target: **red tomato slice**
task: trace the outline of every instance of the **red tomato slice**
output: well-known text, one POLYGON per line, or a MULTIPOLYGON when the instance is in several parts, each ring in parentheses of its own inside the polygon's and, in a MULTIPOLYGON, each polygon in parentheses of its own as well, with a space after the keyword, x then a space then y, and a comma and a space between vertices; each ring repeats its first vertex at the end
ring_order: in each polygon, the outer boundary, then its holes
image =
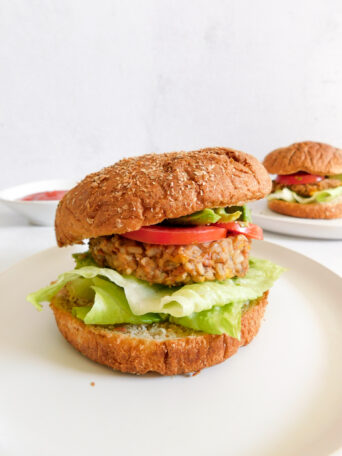
POLYGON ((213 224, 208 226, 186 227, 175 227, 159 226, 155 225, 143 227, 139 230, 122 234, 123 237, 134 240, 151 244, 170 245, 182 245, 195 244, 213 241, 226 238, 230 234, 234 235, 243 234, 248 238, 257 239, 263 239, 263 230, 257 225, 250 223, 244 225, 237 222, 229 222, 213 224))
POLYGON ((288 185, 307 184, 316 183, 321 181, 325 178, 322 176, 314 175, 303 172, 299 172, 297 173, 286 175, 278 175, 275 180, 278 183, 284 185, 288 185))
POLYGON ((262 240, 263 238, 263 231, 261 227, 257 225, 250 223, 245 224, 247 225, 243 225, 238 222, 229 222, 225 223, 216 223, 215 225, 219 227, 225 228, 227 230, 227 234, 243 234, 247 237, 253 239, 262 240))
POLYGON ((143 227, 136 231, 121 234, 123 237, 141 242, 153 244, 172 245, 182 245, 202 243, 226 238, 226 228, 213 225, 209 226, 183 227, 171 227, 154 225, 143 227))

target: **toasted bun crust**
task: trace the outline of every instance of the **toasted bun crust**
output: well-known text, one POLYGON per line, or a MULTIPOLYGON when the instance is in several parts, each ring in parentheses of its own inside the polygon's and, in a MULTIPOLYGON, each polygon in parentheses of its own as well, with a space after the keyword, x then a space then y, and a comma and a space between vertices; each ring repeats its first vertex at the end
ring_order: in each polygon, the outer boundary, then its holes
POLYGON ((302 218, 321 219, 327 219, 342 218, 342 201, 340 197, 336 200, 331 202, 325 203, 303 204, 292 202, 288 202, 280 200, 274 200, 268 201, 268 208, 276 212, 290 216, 302 218))
POLYGON ((342 150, 336 148, 327 144, 308 141, 293 144, 287 147, 277 149, 267 155, 262 163, 270 174, 278 174, 283 175, 295 173, 299 171, 303 171, 317 175, 334 175, 342 173, 342 150))
POLYGON ((193 331, 194 335, 178 338, 170 338, 158 339, 135 337, 121 333, 98 326, 86 325, 62 307, 54 305, 54 299, 51 304, 59 330, 69 343, 84 355, 94 361, 120 371, 136 374, 144 374, 151 371, 164 375, 173 375, 200 371, 202 369, 220 363, 236 353, 239 347, 247 344, 257 335, 267 302, 268 291, 259 299, 258 304, 253 306, 242 316, 241 327, 241 339, 239 340, 226 335, 213 335, 193 331))
POLYGON ((89 175, 65 195, 58 205, 55 223, 57 242, 59 246, 78 243, 85 239, 105 235, 118 234, 136 230, 144 226, 160 223, 165 219, 179 217, 207 208, 234 205, 262 198, 271 191, 271 181, 266 171, 256 158, 242 152, 224 148, 209 148, 196 151, 146 155, 122 160, 96 173, 89 175))

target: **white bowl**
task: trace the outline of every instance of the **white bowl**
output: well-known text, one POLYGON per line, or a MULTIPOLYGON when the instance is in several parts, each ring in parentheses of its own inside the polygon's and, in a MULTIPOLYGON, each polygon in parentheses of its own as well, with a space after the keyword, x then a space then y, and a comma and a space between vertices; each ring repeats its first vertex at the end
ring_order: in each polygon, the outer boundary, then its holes
POLYGON ((46 226, 51 226, 54 224, 55 212, 59 201, 22 201, 19 199, 28 195, 39 192, 58 190, 68 190, 77 185, 75 181, 59 179, 52 180, 38 181, 24 184, 8 188, 0 191, 0 202, 1 202, 13 210, 27 218, 32 224, 46 226))

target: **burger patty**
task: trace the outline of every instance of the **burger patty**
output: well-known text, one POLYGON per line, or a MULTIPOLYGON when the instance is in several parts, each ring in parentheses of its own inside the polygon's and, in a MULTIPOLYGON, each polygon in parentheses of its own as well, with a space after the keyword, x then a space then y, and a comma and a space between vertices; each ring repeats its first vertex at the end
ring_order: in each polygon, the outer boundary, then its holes
POLYGON ((110 267, 126 275, 133 275, 138 278, 149 282, 171 286, 180 285, 195 282, 222 280, 236 276, 243 277, 248 269, 250 241, 242 234, 211 242, 189 245, 154 245, 131 240, 115 234, 111 236, 104 236, 90 239, 89 244, 90 251, 95 262, 102 267, 110 267))
POLYGON ((286 187, 293 191, 299 195, 305 197, 310 197, 316 192, 327 189, 336 188, 342 185, 342 181, 339 180, 339 179, 327 178, 317 183, 305 184, 285 185, 277 183, 278 182, 273 181, 273 185, 272 192, 277 192, 275 191, 281 190, 286 187))

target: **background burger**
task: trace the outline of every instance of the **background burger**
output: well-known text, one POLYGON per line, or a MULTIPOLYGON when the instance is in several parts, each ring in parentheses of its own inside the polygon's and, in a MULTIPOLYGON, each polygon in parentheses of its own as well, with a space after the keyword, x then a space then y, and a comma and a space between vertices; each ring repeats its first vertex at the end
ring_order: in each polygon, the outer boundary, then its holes
POLYGON ((209 148, 197 151, 149 155, 123 160, 87 177, 64 196, 58 207, 55 224, 57 241, 60 247, 89 240, 89 252, 74 255, 77 267, 72 271, 61 274, 54 283, 30 295, 27 299, 40 310, 42 301, 50 301, 60 331, 71 344, 88 358, 124 372, 140 374, 153 371, 168 375, 197 371, 223 361, 235 353, 241 345, 248 344, 257 333, 267 302, 268 291, 283 269, 266 260, 248 258, 252 239, 262 239, 262 230, 251 222, 246 202, 262 198, 270 192, 271 181, 264 167, 252 156, 226 148, 209 148))
POLYGON ((266 156, 263 163, 269 173, 278 175, 273 182, 272 192, 268 198, 268 207, 273 211, 292 216, 306 218, 333 219, 342 217, 342 151, 326 144, 307 141, 293 144, 288 147, 277 149, 266 156))

